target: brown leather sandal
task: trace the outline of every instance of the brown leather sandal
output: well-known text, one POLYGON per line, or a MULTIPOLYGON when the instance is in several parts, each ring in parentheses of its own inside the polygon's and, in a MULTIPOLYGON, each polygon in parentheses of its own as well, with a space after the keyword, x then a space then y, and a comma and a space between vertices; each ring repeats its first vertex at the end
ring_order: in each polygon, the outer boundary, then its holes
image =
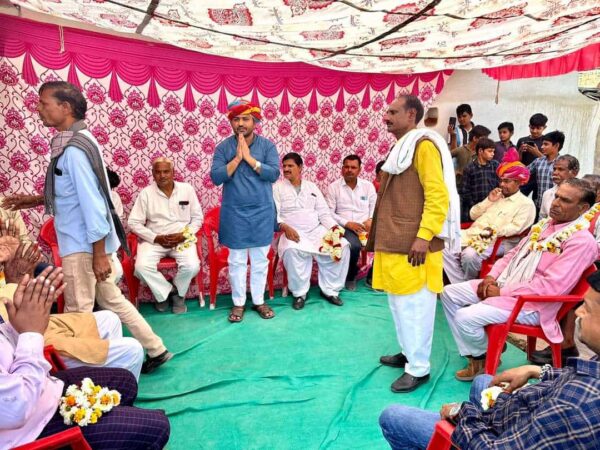
POLYGON ((260 305, 256 305, 252 306, 252 309, 256 311, 260 316, 261 318, 266 319, 270 319, 274 317, 275 316, 274 311, 266 304, 264 303, 260 305))
POLYGON ((231 310, 230 314, 228 318, 229 322, 233 323, 237 323, 242 321, 244 316, 245 308, 241 306, 235 306, 231 308, 231 310))

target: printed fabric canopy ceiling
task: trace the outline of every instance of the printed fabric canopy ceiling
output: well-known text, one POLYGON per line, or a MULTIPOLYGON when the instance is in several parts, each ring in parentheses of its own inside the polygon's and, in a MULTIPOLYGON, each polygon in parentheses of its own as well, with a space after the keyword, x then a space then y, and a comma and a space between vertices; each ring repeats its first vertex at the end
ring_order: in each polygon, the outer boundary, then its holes
POLYGON ((412 0, 406 1, 374 0, 184 0, 23 0, 11 2, 28 9, 125 33, 135 33, 198 52, 249 60, 276 62, 304 62, 327 68, 356 72, 417 73, 451 69, 484 69, 501 66, 532 63, 559 57, 600 41, 600 3, 596 0, 538 0, 522 1, 500 0, 412 0))

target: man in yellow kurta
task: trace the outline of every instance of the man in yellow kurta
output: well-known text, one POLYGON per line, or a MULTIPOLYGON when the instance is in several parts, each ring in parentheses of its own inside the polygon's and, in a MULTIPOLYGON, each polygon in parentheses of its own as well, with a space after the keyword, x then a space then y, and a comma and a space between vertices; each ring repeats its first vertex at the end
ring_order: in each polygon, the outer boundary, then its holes
POLYGON ((405 373, 392 384, 391 389, 395 392, 410 392, 429 379, 430 365, 429 360, 431 349, 436 303, 436 294, 441 292, 443 287, 442 275, 443 267, 441 251, 444 247, 444 241, 437 236, 442 232, 449 212, 450 193, 457 191, 453 182, 450 187, 451 192, 445 183, 443 165, 451 161, 447 147, 440 149, 431 140, 431 132, 414 129, 425 113, 423 107, 417 96, 401 96, 391 103, 384 117, 388 129, 398 140, 382 169, 383 173, 367 249, 375 251, 373 287, 386 291, 397 333, 397 337, 402 351, 398 354, 379 358, 382 364, 394 367, 405 368, 405 373))

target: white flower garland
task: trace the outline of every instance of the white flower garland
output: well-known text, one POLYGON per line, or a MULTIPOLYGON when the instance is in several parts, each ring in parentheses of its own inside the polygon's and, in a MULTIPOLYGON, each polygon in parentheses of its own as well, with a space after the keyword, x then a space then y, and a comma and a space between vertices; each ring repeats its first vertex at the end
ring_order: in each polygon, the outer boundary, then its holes
POLYGON ((499 386, 493 386, 483 390, 481 393, 481 400, 482 410, 486 411, 494 406, 498 396, 502 393, 505 392, 503 388, 499 386))
POLYGON ((330 255, 333 261, 338 262, 341 260, 342 250, 341 238, 345 235, 345 229, 337 225, 336 225, 327 231, 322 240, 322 244, 319 248, 319 252, 324 253, 330 255))
POLYGON ((76 424, 82 427, 91 424, 95 424, 103 414, 108 413, 114 406, 118 406, 121 400, 121 396, 119 392, 115 390, 110 390, 94 384, 90 378, 84 378, 80 387, 76 385, 70 385, 66 391, 66 395, 62 397, 59 408, 59 412, 63 418, 65 425, 69 425, 76 424))
POLYGON ((492 231, 488 231, 484 230, 476 236, 469 239, 467 246, 471 247, 476 250, 479 255, 482 255, 489 246, 496 240, 497 234, 496 230, 491 227, 487 227, 492 231))
POLYGON ((190 225, 186 225, 183 230, 182 233, 185 239, 184 241, 176 246, 176 251, 178 252, 182 252, 187 249, 191 247, 192 245, 193 244, 197 242, 197 238, 195 234, 193 234, 189 226, 190 225))
POLYGON ((547 227, 550 218, 543 219, 532 227, 529 242, 529 246, 530 250, 543 252, 546 251, 552 253, 558 254, 562 253, 561 244, 567 240, 577 231, 589 228, 590 222, 593 218, 600 210, 600 203, 596 203, 576 221, 571 225, 556 232, 549 236, 543 241, 539 242, 540 236, 547 227))

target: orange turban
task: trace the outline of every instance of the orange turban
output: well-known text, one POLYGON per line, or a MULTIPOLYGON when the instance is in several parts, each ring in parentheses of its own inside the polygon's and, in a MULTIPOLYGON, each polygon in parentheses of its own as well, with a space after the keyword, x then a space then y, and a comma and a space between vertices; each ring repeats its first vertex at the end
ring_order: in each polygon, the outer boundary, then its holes
POLYGON ((501 178, 508 178, 518 180, 522 186, 529 181, 530 175, 530 171, 524 164, 519 161, 519 154, 514 148, 510 148, 505 154, 502 160, 502 162, 497 169, 496 174, 501 178))
POLYGON ((241 115, 251 115, 258 121, 262 120, 261 111, 260 107, 246 100, 242 99, 237 99, 228 105, 228 118, 230 121, 234 118, 241 115))

